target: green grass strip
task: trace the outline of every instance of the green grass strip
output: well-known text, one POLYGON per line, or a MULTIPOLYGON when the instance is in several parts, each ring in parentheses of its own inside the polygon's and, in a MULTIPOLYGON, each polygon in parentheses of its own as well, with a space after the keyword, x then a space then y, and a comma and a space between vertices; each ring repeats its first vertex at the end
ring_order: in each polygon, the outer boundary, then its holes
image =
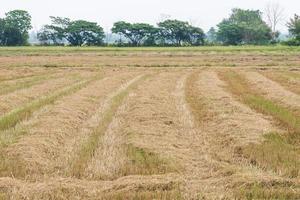
POLYGON ((133 175, 137 174, 142 175, 163 174, 167 173, 168 172, 172 172, 177 171, 177 167, 173 164, 176 164, 169 159, 165 159, 161 157, 157 154, 155 153, 139 147, 137 147, 131 144, 126 144, 127 154, 129 161, 125 166, 122 171, 122 176, 133 175))
POLYGON ((228 83, 228 87, 232 93, 236 94, 244 103, 248 105, 252 108, 262 113, 273 116, 277 120, 282 124, 288 128, 289 132, 300 133, 300 117, 295 113, 289 109, 270 100, 260 95, 255 91, 254 91, 244 77, 233 71, 227 71, 219 75, 228 83))
POLYGON ((289 199, 291 200, 300 199, 299 186, 292 186, 288 183, 279 183, 273 182, 275 183, 255 183, 249 184, 240 188, 238 192, 235 195, 235 199, 243 199, 247 200, 260 199, 285 200, 289 199))
POLYGON ((74 176, 80 178, 82 177, 85 169, 89 160, 93 157, 94 153, 98 146, 100 138, 104 133, 113 119, 114 116, 117 110, 122 102, 127 96, 129 94, 130 90, 134 89, 142 80, 144 80, 150 76, 146 75, 145 75, 140 78, 134 82, 130 84, 127 88, 113 97, 109 109, 105 112, 103 116, 104 116, 100 123, 94 130, 90 137, 88 139, 82 146, 77 156, 72 165, 71 172, 72 176, 74 176))
POLYGON ((13 127, 21 121, 22 121, 29 118, 33 113, 35 111, 46 105, 54 103, 55 101, 61 97, 72 93, 84 87, 93 81, 99 79, 99 76, 96 76, 90 79, 78 82, 68 87, 49 95, 42 97, 29 103, 6 114, 0 118, 0 130, 2 131, 13 127))
POLYGON ((36 76, 33 77, 28 80, 21 81, 14 84, 1 84, 0 87, 0 95, 2 95, 10 93, 20 89, 28 88, 35 85, 43 82, 49 80, 57 78, 57 76, 53 72, 46 75, 36 76))
POLYGON ((262 143, 256 144, 251 144, 242 148, 241 154, 253 164, 263 169, 270 169, 279 174, 290 178, 294 178, 300 176, 300 158, 299 154, 300 130, 300 118, 298 114, 291 110, 277 103, 265 98, 252 88, 244 77, 233 71, 227 71, 223 73, 219 73, 219 76, 228 83, 228 89, 234 94, 243 102, 251 108, 259 112, 273 117, 278 122, 287 129, 287 133, 283 134, 275 133, 271 133, 264 135, 265 139, 262 143))

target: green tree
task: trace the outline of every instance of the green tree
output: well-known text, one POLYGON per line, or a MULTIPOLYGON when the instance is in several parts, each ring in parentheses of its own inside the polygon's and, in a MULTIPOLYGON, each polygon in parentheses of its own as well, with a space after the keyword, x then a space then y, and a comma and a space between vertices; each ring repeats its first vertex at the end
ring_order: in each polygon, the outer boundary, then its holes
POLYGON ((77 21, 72 21, 69 25, 66 30, 66 38, 70 44, 74 46, 91 45, 99 45, 103 44, 104 32, 102 28, 97 23, 85 21, 83 20, 75 20, 77 21))
POLYGON ((169 20, 171 19, 158 23, 158 27, 160 28, 160 34, 163 39, 167 42, 169 41, 173 44, 180 46, 184 41, 188 41, 189 37, 188 32, 189 25, 188 22, 178 21, 180 20, 169 20))
POLYGON ((299 16, 295 14, 293 19, 292 17, 289 22, 287 24, 289 31, 289 32, 296 40, 300 41, 300 16, 299 16))
POLYGON ((188 34, 188 41, 191 45, 200 46, 198 45, 203 45, 204 43, 205 34, 204 33, 202 29, 198 27, 188 26, 188 30, 187 28, 188 34))
POLYGON ((120 34, 127 38, 130 42, 132 45, 137 46, 141 45, 144 41, 148 45, 154 45, 155 43, 155 36, 157 32, 157 29, 153 26, 149 24, 143 23, 133 23, 133 24, 122 21, 121 21, 114 23, 112 30, 113 33, 120 34))
POLYGON ((209 43, 214 44, 217 42, 217 33, 214 27, 211 27, 207 33, 206 34, 206 38, 209 43))
POLYGON ((197 27, 192 26, 187 22, 176 20, 169 20, 171 19, 158 23, 159 31, 161 39, 166 43, 170 43, 174 45, 179 46, 183 44, 183 43, 187 43, 191 45, 200 45, 204 44, 204 41, 205 35, 202 29, 197 27))
POLYGON ((7 27, 8 26, 12 26, 18 29, 22 34, 27 33, 32 28, 31 23, 31 18, 30 14, 26 11, 22 10, 14 10, 7 13, 6 14, 6 18, 5 18, 7 27))
POLYGON ((28 36, 24 37, 24 36, 18 29, 14 27, 8 26, 9 27, 5 27, 3 36, 4 40, 4 41, 3 45, 8 46, 18 46, 25 45, 27 44, 28 36))
POLYGON ((233 45, 242 44, 265 44, 269 42, 272 38, 272 32, 268 25, 263 21, 262 17, 262 13, 258 10, 253 10, 233 9, 231 15, 228 19, 224 19, 221 23, 218 24, 218 29, 217 36, 219 41, 225 44, 233 45))
POLYGON ((0 22, 0 41, 1 45, 9 46, 22 45, 26 45, 29 37, 28 32, 32 27, 31 24, 31 18, 30 14, 26 11, 20 10, 14 10, 7 13, 6 12, 5 18, 1 19, 0 22))
POLYGON ((46 25, 39 31, 37 35, 39 40, 44 44, 49 44, 60 45, 64 43, 64 40, 66 36, 66 30, 70 24, 71 22, 72 21, 68 18, 66 18, 50 16, 51 22, 51 24, 50 25, 46 25))
POLYGON ((5 20, 1 18, 0 19, 0 45, 4 45, 4 40, 5 40, 4 36, 5 28, 5 20))
POLYGON ((240 25, 236 24, 234 24, 228 20, 224 20, 218 25, 217 40, 219 41, 226 45, 237 45, 242 43, 243 39, 243 29, 240 25))
POLYGON ((99 45, 103 44, 104 33, 103 28, 96 23, 83 20, 72 21, 68 18, 56 17, 51 17, 51 25, 45 25, 42 29, 38 34, 38 39, 44 44, 52 44, 57 45, 64 44, 65 40, 69 42, 71 46, 94 45, 99 45))

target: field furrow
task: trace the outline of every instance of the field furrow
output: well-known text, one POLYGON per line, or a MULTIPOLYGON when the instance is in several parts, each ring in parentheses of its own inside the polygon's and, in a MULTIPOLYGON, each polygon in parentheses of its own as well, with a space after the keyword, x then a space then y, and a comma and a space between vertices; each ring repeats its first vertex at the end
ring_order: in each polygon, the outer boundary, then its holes
POLYGON ((41 182, 36 182, 28 183, 28 182, 11 178, 0 178, 0 191, 3 191, 15 200, 21 200, 25 197, 32 200, 49 199, 86 199, 109 200, 132 199, 159 199, 170 200, 181 199, 180 194, 178 191, 178 179, 174 181, 174 176, 156 175, 150 176, 127 176, 111 181, 88 181, 80 179, 68 178, 59 178, 55 179, 51 178, 45 180, 41 182))
POLYGON ((71 74, 64 77, 59 77, 53 80, 47 80, 40 84, 18 90, 8 94, 0 96, 0 116, 5 114, 27 103, 30 103, 30 101, 35 100, 42 97, 50 94, 58 90, 75 83, 80 81, 82 78, 76 74, 71 74))
MULTIPOLYGON (((114 118, 119 108, 124 100, 127 96, 131 89, 132 89, 142 80, 148 76, 144 75, 139 75, 126 83, 122 84, 118 90, 108 96, 101 106, 99 110, 96 111, 94 117, 98 121, 96 121, 95 125, 86 140, 81 140, 82 142, 78 145, 78 149, 75 150, 75 155, 71 163, 70 174, 77 177, 88 176, 95 178, 95 175, 99 170, 99 166, 94 166, 98 168, 93 169, 87 173, 85 172, 88 167, 90 163, 95 163, 95 157, 99 158, 99 146, 101 146, 101 155, 104 155, 100 161, 103 166, 109 158, 115 158, 114 155, 118 150, 118 142, 123 138, 116 138, 115 134, 119 135, 110 128, 113 127, 118 127, 118 121, 114 118), (104 137, 104 139, 109 138, 110 144, 101 141, 104 137)), ((112 160, 115 162, 110 165, 110 170, 114 171, 114 168, 118 168, 118 160, 112 160)))
POLYGON ((283 71, 277 70, 279 71, 271 71, 263 72, 262 74, 268 78, 276 82, 277 82, 286 88, 286 89, 291 91, 299 95, 300 95, 300 73, 298 72, 283 71))
MULTIPOLYGON (((267 177, 270 179, 279 179, 279 177, 252 167, 250 163, 246 162, 238 156, 240 147, 249 144, 262 142, 264 134, 277 130, 268 118, 260 114, 253 111, 249 108, 239 102, 229 93, 225 89, 226 84, 220 80, 215 72, 211 71, 205 71, 199 74, 199 80, 195 82, 194 89, 190 94, 193 98, 188 99, 192 112, 197 120, 198 126, 201 131, 201 136, 206 143, 202 143, 208 153, 216 164, 215 170, 207 180, 207 184, 214 186, 219 185, 224 188, 224 191, 229 190, 226 195, 234 195, 234 191, 230 189, 237 182, 245 183, 257 180, 263 180, 267 177), (202 111, 199 113, 198 109, 202 111), (262 176, 264 173, 264 179, 262 176), (210 178, 212 182, 210 183, 210 178)), ((215 190, 210 192, 213 194, 215 190)), ((207 190, 204 194, 208 194, 207 190)), ((218 192, 220 195, 222 192, 218 192)))
POLYGON ((300 62, 299 49, 281 46, 259 47, 250 46, 232 47, 214 47, 203 47, 162 48, 154 47, 123 48, 107 47, 46 47, 6 48, 0 49, 0 200, 67 200, 71 199, 104 200, 153 200, 240 199, 300 199, 300 62))
POLYGON ((265 171, 271 172, 291 183, 276 183, 275 189, 265 182, 258 181, 251 184, 246 184, 243 189, 240 190, 242 196, 251 196, 257 198, 290 198, 292 199, 297 198, 297 194, 299 191, 299 183, 297 179, 299 172, 300 161, 298 143, 299 145, 299 118, 293 111, 286 108, 271 100, 264 97, 259 90, 253 88, 253 85, 248 82, 242 75, 233 70, 219 72, 219 76, 226 81, 228 90, 234 94, 235 98, 248 106, 254 110, 267 116, 272 117, 274 122, 284 131, 273 131, 264 135, 264 140, 259 143, 254 143, 247 145, 241 146, 236 153, 242 157, 246 158, 251 164, 265 171), (289 178, 296 178, 294 180, 289 178))
POLYGON ((14 91, 33 86, 48 80, 51 79, 53 79, 60 75, 61 78, 62 74, 60 74, 57 72, 49 72, 48 74, 44 75, 38 75, 27 78, 6 81, 0 82, 0 95, 4 95, 14 91))
POLYGON ((66 142, 71 138, 77 136, 78 139, 79 130, 85 122, 92 114, 106 94, 103 91, 107 92, 120 84, 133 74, 126 75, 126 72, 124 76, 118 75, 111 79, 108 77, 102 80, 95 80, 71 95, 62 98, 54 103, 54 105, 44 109, 44 111, 37 115, 27 122, 17 127, 15 131, 23 131, 24 137, 20 139, 17 143, 11 145, 3 151, 8 155, 3 165, 4 167, 4 173, 13 174, 17 177, 24 177, 31 173, 30 179, 34 179, 40 175, 43 175, 55 173, 61 173, 66 165, 68 148, 72 148, 72 146, 65 146, 66 142), (62 159, 63 156, 65 160, 62 159))
MULTIPOLYGON (((184 95, 183 85, 186 75, 174 72, 162 72, 162 73, 146 81, 138 87, 128 100, 127 111, 123 116, 123 137, 127 137, 126 145, 134 148, 127 157, 131 158, 132 162, 127 164, 124 175, 133 173, 140 174, 157 174, 164 173, 169 176, 173 176, 175 181, 179 178, 176 172, 181 171, 179 174, 180 178, 180 194, 182 198, 197 197, 198 191, 204 188, 196 184, 191 176, 191 171, 198 172, 193 174, 195 179, 201 179, 198 175, 202 173, 202 177, 210 171, 210 165, 205 158, 205 154, 202 150, 200 142, 197 136, 198 131, 195 130, 190 120, 191 116, 187 110, 186 105, 181 105, 184 101, 184 95), (151 158, 143 158, 142 155, 147 156, 151 158)), ((123 157, 127 158, 123 151, 123 157)))
POLYGON ((243 73, 247 79, 253 86, 255 88, 262 92, 263 95, 270 99, 272 99, 288 106, 294 107, 295 108, 300 109, 300 104, 299 106, 300 99, 300 95, 296 94, 295 93, 288 90, 279 84, 269 79, 257 72, 246 72, 244 73, 243 73))
POLYGON ((56 70, 48 70, 44 68, 36 68, 34 69, 29 67, 29 68, 20 67, 16 68, 9 68, 1 67, 0 70, 0 83, 2 83, 4 81, 8 81, 12 80, 16 81, 17 80, 21 80, 26 78, 30 78, 39 75, 45 75, 51 72, 56 70))
POLYGON ((43 96, 32 101, 9 112, 0 117, 0 130, 3 131, 7 130, 10 128, 14 128, 18 123, 31 117, 35 111, 36 111, 47 105, 54 103, 57 100, 62 97, 77 91, 84 87, 90 83, 100 78, 98 73, 98 75, 88 79, 80 81, 78 81, 74 83, 69 86, 61 87, 63 88, 59 90, 48 95, 43 96))

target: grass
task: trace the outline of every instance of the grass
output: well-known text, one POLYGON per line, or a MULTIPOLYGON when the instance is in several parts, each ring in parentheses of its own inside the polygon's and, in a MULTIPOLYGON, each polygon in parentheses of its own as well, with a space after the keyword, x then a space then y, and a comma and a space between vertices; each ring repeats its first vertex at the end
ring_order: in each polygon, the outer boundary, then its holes
MULTIPOLYGON (((286 177, 293 178, 299 177, 300 173, 300 151, 299 147, 300 139, 300 118, 296 113, 262 96, 256 91, 252 89, 250 85, 244 77, 233 71, 227 71, 218 73, 220 77, 227 82, 229 91, 236 95, 238 99, 253 109, 264 114, 272 116, 281 126, 287 129, 287 134, 272 133, 266 134, 264 142, 257 144, 251 144, 242 148, 241 155, 249 160, 249 162, 265 170, 272 170, 278 174, 286 177)), ((254 188, 247 189, 246 196, 257 198, 270 198, 275 197, 282 198, 276 195, 284 195, 283 197, 289 198, 290 191, 285 188, 279 188, 284 192, 278 192, 271 190, 266 190, 262 187, 255 186, 254 188)))
POLYGON ((3 194, 0 190, 0 200, 5 200, 9 199, 7 195, 4 193, 3 194))
POLYGON ((142 148, 136 147, 131 144, 128 144, 126 148, 127 156, 129 161, 125 167, 123 168, 122 175, 124 176, 138 174, 143 175, 164 174, 168 172, 176 171, 177 170, 175 166, 176 165, 171 165, 171 161, 161 158, 159 155, 149 151, 142 148))
POLYGON ((269 184, 263 183, 253 183, 244 186, 239 190, 235 197, 237 199, 267 199, 272 199, 281 200, 292 199, 290 200, 300 199, 299 187, 295 188, 294 186, 289 183, 267 183, 269 184))
MULTIPOLYGON (((28 75, 22 75, 10 77, 0 77, 0 82, 15 80, 23 79, 25 78, 29 78, 37 76, 37 74, 28 74, 30 75, 26 74, 28 75)), ((40 73, 42 74, 38 74, 41 75, 45 75, 44 73, 40 73)))
POLYGON ((24 47, 0 47, 0 56, 15 55, 30 55, 34 56, 51 54, 50 55, 56 54, 61 55, 59 54, 78 53, 89 53, 93 52, 96 53, 111 52, 115 53, 142 52, 159 52, 157 53, 164 52, 216 52, 221 53, 232 52, 237 53, 242 52, 269 53, 299 53, 300 49, 299 47, 295 47, 283 46, 277 45, 279 46, 214 46, 192 47, 36 47, 32 46, 24 47))
POLYGON ((287 137, 282 136, 276 133, 269 133, 264 136, 265 140, 260 144, 252 144, 247 146, 242 149, 242 153, 244 157, 248 159, 253 164, 258 166, 263 169, 267 170, 271 168, 275 172, 280 175, 291 178, 297 178, 300 174, 300 148, 296 145, 289 142, 287 137))
POLYGON ((0 93, 0 95, 3 95, 8 93, 13 92, 20 89, 28 88, 32 86, 43 82, 49 80, 57 78, 57 77, 54 72, 49 72, 48 74, 44 75, 39 75, 31 77, 25 80, 19 81, 14 84, 1 84, 0 93), (53 74, 55 75, 52 75, 53 74))
POLYGON ((84 87, 90 83, 91 82, 99 78, 99 75, 88 80, 81 81, 74 84, 54 93, 40 98, 31 102, 28 103, 21 107, 15 109, 8 113, 4 115, 0 118, 0 131, 2 131, 13 127, 20 122, 24 120, 29 118, 33 113, 35 111, 46 105, 51 104, 61 97, 72 93, 84 87))
POLYGON ((179 200, 183 199, 179 187, 178 183, 170 182, 171 183, 155 184, 148 186, 139 185, 134 187, 133 189, 129 188, 125 191, 120 188, 113 188, 119 191, 105 191, 105 193, 99 193, 96 188, 94 192, 88 193, 80 187, 67 187, 63 185, 57 187, 51 188, 45 192, 30 193, 16 194, 10 194, 14 191, 6 191, 7 194, 3 193, 2 197, 0 192, 0 200, 15 199, 13 200, 35 199, 52 200, 83 199, 111 200, 153 200, 157 199, 166 200, 179 200))
POLYGON ((239 100, 243 102, 255 110, 265 114, 270 115, 275 119, 282 125, 287 128, 289 133, 291 133, 287 135, 290 137, 298 137, 300 130, 300 117, 297 112, 295 112, 262 96, 258 92, 251 88, 251 86, 244 77, 236 72, 229 70, 231 71, 219 72, 220 78, 226 81, 228 85, 228 89, 239 98, 239 100))
POLYGON ((206 120, 207 120, 211 117, 208 111, 206 106, 205 101, 201 94, 200 95, 197 89, 198 88, 196 84, 197 84, 198 77, 199 73, 192 73, 192 75, 187 78, 186 83, 185 94, 186 100, 191 109, 193 113, 193 116, 195 116, 196 120, 195 120, 199 125, 204 124, 206 120))
POLYGON ((99 125, 96 127, 91 135, 88 139, 87 142, 82 145, 80 150, 76 158, 71 165, 72 165, 71 170, 71 175, 80 178, 82 177, 85 169, 89 160, 93 157, 94 153, 98 146, 101 137, 105 132, 109 125, 113 119, 114 115, 122 102, 126 97, 129 93, 129 91, 135 88, 138 84, 140 82, 148 77, 149 76, 145 75, 140 78, 130 85, 129 84, 128 88, 119 93, 112 98, 110 107, 106 112, 105 110, 104 116, 101 121, 99 125))
POLYGON ((104 196, 98 199, 102 200, 129 200, 127 199, 134 200, 153 200, 157 199, 166 200, 179 200, 183 199, 183 198, 179 189, 169 189, 171 190, 153 191, 145 191, 131 192, 116 194, 109 194, 103 195, 104 196))
POLYGON ((300 80, 300 73, 293 72, 287 71, 279 71, 277 72, 264 72, 263 75, 274 81, 279 83, 286 88, 291 91, 297 94, 300 94, 300 86, 299 88, 300 80))

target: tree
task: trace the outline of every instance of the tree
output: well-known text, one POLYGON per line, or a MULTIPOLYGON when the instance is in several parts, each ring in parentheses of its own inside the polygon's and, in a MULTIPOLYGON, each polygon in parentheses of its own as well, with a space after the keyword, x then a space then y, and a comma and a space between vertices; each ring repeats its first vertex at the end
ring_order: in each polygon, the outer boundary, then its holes
POLYGON ((269 3, 266 7, 265 11, 267 20, 267 24, 268 24, 272 31, 272 40, 274 41, 278 38, 279 34, 279 33, 277 30, 277 25, 284 20, 283 13, 284 13, 284 9, 277 3, 269 3))
POLYGON ((188 22, 185 22, 177 20, 171 20, 169 19, 162 22, 158 23, 158 25, 160 29, 160 34, 165 40, 169 41, 174 44, 178 46, 180 46, 182 42, 186 41, 189 39, 188 30, 189 26, 188 22))
POLYGON ((157 32, 157 30, 154 26, 144 23, 133 23, 133 24, 122 21, 120 21, 115 23, 112 29, 112 31, 113 33, 120 34, 127 38, 131 43, 135 46, 141 45, 143 42, 147 41, 147 43, 155 43, 155 36, 157 32))
POLYGON ((160 37, 164 43, 170 43, 174 45, 179 46, 185 43, 192 45, 203 45, 204 43, 205 34, 201 28, 192 26, 187 22, 177 20, 173 20, 169 19, 162 22, 158 23, 160 37))
POLYGON ((195 46, 203 45, 204 43, 205 34, 204 33, 202 29, 198 27, 189 26, 188 29, 188 42, 192 45, 197 45, 195 46))
POLYGON ((72 21, 66 29, 66 38, 70 44, 74 46, 91 45, 99 45, 103 44, 104 33, 103 28, 98 25, 97 24, 97 23, 85 21, 83 20, 75 20, 77 21, 72 21))
POLYGON ((230 45, 247 44, 264 44, 268 43, 271 39, 271 30, 266 23, 262 20, 262 13, 258 10, 253 10, 233 9, 231 15, 228 19, 224 19, 222 22, 217 25, 219 30, 218 29, 217 36, 218 40, 224 44, 230 45))
POLYGON ((0 45, 4 45, 5 37, 4 39, 5 25, 5 20, 1 18, 0 19, 0 45))
POLYGON ((68 18, 66 18, 50 16, 51 22, 51 24, 50 25, 46 25, 39 31, 37 35, 39 40, 44 44, 49 44, 60 45, 64 43, 64 39, 66 35, 66 30, 70 24, 71 22, 72 21, 68 18))
POLYGON ((213 44, 217 42, 217 33, 214 27, 211 27, 207 33, 206 34, 206 38, 208 42, 213 44))
POLYGON ((292 37, 291 39, 285 42, 287 45, 296 46, 300 46, 300 16, 296 14, 295 14, 293 18, 291 18, 287 25, 289 32, 292 37))
POLYGON ((73 46, 92 45, 99 45, 103 44, 104 33, 103 28, 98 25, 97 23, 85 21, 86 20, 80 20, 72 21, 68 18, 56 17, 51 17, 51 25, 45 25, 42 29, 38 34, 38 39, 44 44, 49 44, 60 45, 67 41, 73 46))
POLYGON ((300 16, 299 16, 295 14, 294 17, 295 18, 291 18, 287 25, 290 33, 296 40, 300 41, 300 16))
POLYGON ((31 17, 27 11, 19 10, 14 10, 7 13, 6 12, 5 18, 1 19, 0 20, 0 44, 2 45, 9 46, 22 45, 26 45, 29 37, 28 32, 32 27, 31 24, 31 17))
POLYGON ((17 29, 22 33, 20 34, 28 34, 28 31, 32 28, 31 23, 31 18, 30 14, 26 11, 22 10, 14 10, 7 13, 6 14, 6 19, 5 17, 6 22, 6 26, 13 27, 17 29))
POLYGON ((227 20, 223 20, 219 25, 218 23, 218 27, 217 38, 219 42, 220 40, 223 44, 228 45, 237 45, 242 43, 243 39, 243 28, 237 24, 233 24, 231 21, 227 20))

